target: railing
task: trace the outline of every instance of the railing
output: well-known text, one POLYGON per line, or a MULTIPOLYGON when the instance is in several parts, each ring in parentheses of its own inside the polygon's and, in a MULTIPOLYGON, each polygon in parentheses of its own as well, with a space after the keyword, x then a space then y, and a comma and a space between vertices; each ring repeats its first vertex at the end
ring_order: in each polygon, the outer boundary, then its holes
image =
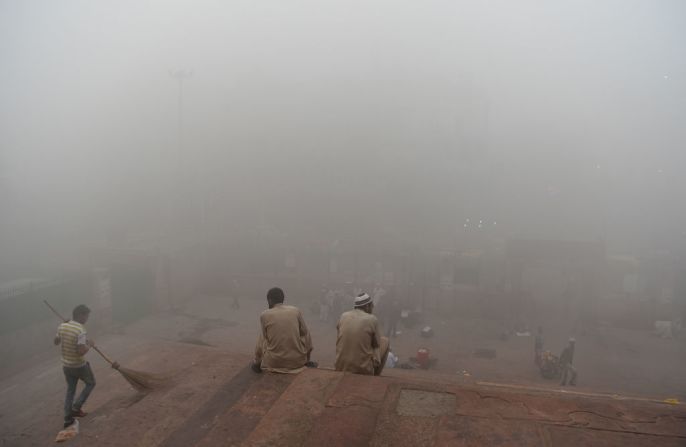
POLYGON ((67 277, 63 277, 43 280, 30 280, 20 285, 5 287, 0 287, 0 301, 13 297, 15 297, 29 292, 38 291, 57 285, 66 283, 75 279, 72 275, 67 277))
POLYGON ((0 335, 8 333, 34 324, 44 320, 49 320, 54 317, 48 312, 47 313, 42 301, 46 298, 53 305, 67 314, 76 304, 92 304, 93 300, 92 280, 86 272, 81 274, 67 275, 58 278, 42 281, 29 281, 0 289, 0 335))

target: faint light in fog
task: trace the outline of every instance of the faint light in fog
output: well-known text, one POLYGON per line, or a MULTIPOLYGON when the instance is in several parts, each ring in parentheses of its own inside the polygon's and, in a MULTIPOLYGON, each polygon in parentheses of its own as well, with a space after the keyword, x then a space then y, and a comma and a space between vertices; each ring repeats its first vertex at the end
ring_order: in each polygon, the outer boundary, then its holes
POLYGON ((469 227, 467 226, 469 225, 465 223, 463 226, 465 228, 469 227))
POLYGON ((601 165, 597 164, 596 167, 596 169, 601 169, 601 165))
POLYGON ((669 79, 669 75, 663 75, 663 79, 668 80, 669 79))
POLYGON ((497 225, 497 221, 496 223, 494 220, 493 225, 497 225))

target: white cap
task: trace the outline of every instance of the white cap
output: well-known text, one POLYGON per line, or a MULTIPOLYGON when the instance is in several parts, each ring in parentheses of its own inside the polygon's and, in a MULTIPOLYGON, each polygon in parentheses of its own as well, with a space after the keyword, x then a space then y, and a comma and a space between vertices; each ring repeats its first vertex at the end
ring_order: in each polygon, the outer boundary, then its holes
POLYGON ((362 293, 356 297, 354 301, 354 306, 355 308, 362 307, 372 302, 370 295, 366 293, 362 293))

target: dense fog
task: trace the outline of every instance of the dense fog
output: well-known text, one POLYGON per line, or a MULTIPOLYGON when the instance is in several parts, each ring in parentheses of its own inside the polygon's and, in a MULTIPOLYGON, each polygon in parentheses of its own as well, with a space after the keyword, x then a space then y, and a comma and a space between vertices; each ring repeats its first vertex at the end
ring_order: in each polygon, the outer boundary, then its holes
POLYGON ((460 439, 469 444, 539 444, 675 445, 686 437, 686 305, 686 0, 109 0, 0 0, 0 401, 0 445, 45 446, 60 428, 90 445, 430 445, 460 439))
POLYGON ((336 2, 164 1, 96 2, 3 1, 0 5, 0 150, 1 249, 3 279, 61 267, 82 247, 112 238, 158 240, 181 230, 210 237, 246 234, 261 226, 296 240, 381 240, 426 249, 452 248, 464 239, 467 218, 492 238, 516 237, 573 240, 603 240, 613 252, 629 254, 676 250, 685 241, 684 180, 686 5, 679 1, 605 1, 547 2, 525 1, 336 2))

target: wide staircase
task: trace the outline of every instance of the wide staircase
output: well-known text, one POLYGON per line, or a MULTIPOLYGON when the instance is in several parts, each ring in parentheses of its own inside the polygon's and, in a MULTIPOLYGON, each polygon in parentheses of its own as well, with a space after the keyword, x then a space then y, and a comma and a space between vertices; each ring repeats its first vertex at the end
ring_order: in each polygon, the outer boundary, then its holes
POLYGON ((345 374, 325 369, 309 369, 297 375, 256 374, 246 367, 229 378, 218 380, 215 388, 202 403, 184 406, 184 401, 194 398, 181 387, 159 396, 148 396, 129 411, 111 411, 107 416, 90 422, 89 431, 99 436, 79 436, 72 445, 122 445, 119 435, 138 429, 130 423, 133 415, 140 425, 149 424, 129 443, 133 445, 171 447, 265 446, 308 446, 315 447, 360 446, 680 446, 686 445, 686 411, 681 404, 672 405, 646 399, 633 399, 494 384, 467 383, 457 378, 420 371, 391 370, 378 377, 345 374), (168 420, 156 414, 154 422, 146 419, 146 404, 148 409, 168 406, 168 420))

